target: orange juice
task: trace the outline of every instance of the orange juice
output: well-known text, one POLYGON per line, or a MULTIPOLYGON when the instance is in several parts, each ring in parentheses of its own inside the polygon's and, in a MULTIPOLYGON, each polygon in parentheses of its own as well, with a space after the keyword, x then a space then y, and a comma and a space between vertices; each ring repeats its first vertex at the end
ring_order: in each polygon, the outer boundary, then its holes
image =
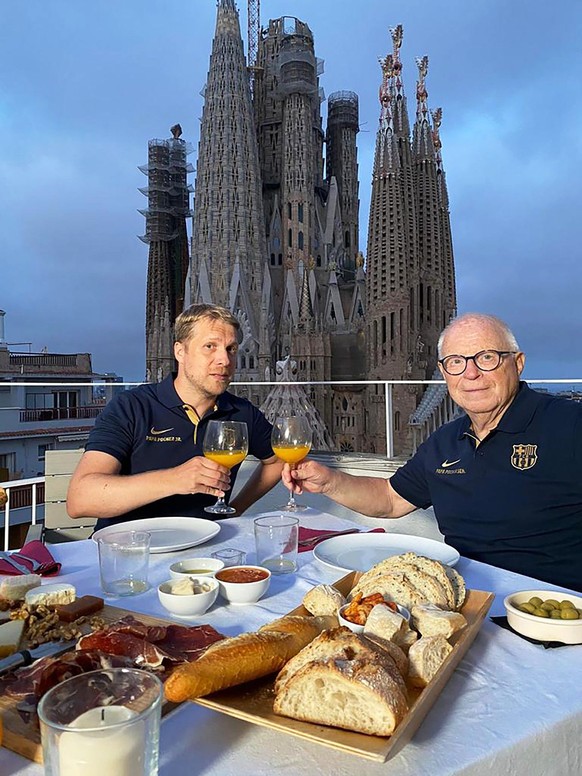
POLYGON ((229 451, 218 451, 204 452, 205 457, 229 469, 230 469, 240 463, 246 458, 247 452, 242 450, 233 450, 229 451))
POLYGON ((294 464, 299 462, 305 458, 311 449, 311 445, 273 445, 272 447, 273 451, 278 458, 290 464, 294 464))

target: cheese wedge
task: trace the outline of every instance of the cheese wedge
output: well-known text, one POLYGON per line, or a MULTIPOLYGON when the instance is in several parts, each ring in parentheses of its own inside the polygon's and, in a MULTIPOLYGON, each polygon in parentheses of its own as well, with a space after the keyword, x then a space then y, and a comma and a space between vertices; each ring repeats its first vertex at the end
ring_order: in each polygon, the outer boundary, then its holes
POLYGON ((7 577, 0 582, 0 598, 4 599, 9 602, 16 602, 24 600, 27 591, 42 584, 42 577, 37 574, 24 574, 26 575, 7 577))
POLYGON ((25 620, 12 620, 0 625, 0 658, 7 657, 17 651, 24 631, 25 624, 25 620))
POLYGON ((25 604, 36 606, 40 605, 51 606, 59 604, 67 604, 73 602, 76 597, 76 590, 73 585, 66 583, 56 583, 38 586, 26 592, 25 599, 25 604))

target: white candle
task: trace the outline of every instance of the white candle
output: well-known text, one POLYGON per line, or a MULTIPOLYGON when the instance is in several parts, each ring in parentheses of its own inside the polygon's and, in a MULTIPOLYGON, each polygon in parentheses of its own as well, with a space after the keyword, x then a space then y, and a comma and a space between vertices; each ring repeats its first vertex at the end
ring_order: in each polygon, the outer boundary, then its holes
POLYGON ((71 723, 71 727, 88 729, 85 731, 66 731, 61 734, 58 745, 59 757, 59 776, 144 776, 145 733, 143 721, 129 722, 137 713, 122 706, 101 706, 84 712, 71 723), (126 721, 129 724, 119 727, 110 727, 126 721))

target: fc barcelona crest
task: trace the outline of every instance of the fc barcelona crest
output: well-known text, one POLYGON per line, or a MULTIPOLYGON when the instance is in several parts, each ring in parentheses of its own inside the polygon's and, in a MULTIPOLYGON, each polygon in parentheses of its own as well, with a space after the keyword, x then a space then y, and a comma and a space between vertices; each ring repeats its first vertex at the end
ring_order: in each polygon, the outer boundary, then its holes
POLYGON ((513 452, 511 458, 511 463, 514 468, 524 470, 532 468, 537 462, 537 445, 529 444, 518 444, 513 446, 513 452))

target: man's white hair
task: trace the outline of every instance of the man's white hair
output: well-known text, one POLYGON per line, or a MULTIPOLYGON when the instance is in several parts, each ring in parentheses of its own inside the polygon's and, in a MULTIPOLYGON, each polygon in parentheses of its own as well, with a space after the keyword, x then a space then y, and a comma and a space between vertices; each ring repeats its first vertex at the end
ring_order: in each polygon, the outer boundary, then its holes
POLYGON ((445 328, 441 333, 438 342, 438 359, 442 358, 442 348, 446 335, 459 323, 466 321, 473 320, 488 325, 492 326, 500 332, 506 343, 507 349, 513 351, 519 351, 519 346, 515 336, 509 327, 504 321, 497 317, 489 314, 479 313, 465 313, 453 319, 445 328))

